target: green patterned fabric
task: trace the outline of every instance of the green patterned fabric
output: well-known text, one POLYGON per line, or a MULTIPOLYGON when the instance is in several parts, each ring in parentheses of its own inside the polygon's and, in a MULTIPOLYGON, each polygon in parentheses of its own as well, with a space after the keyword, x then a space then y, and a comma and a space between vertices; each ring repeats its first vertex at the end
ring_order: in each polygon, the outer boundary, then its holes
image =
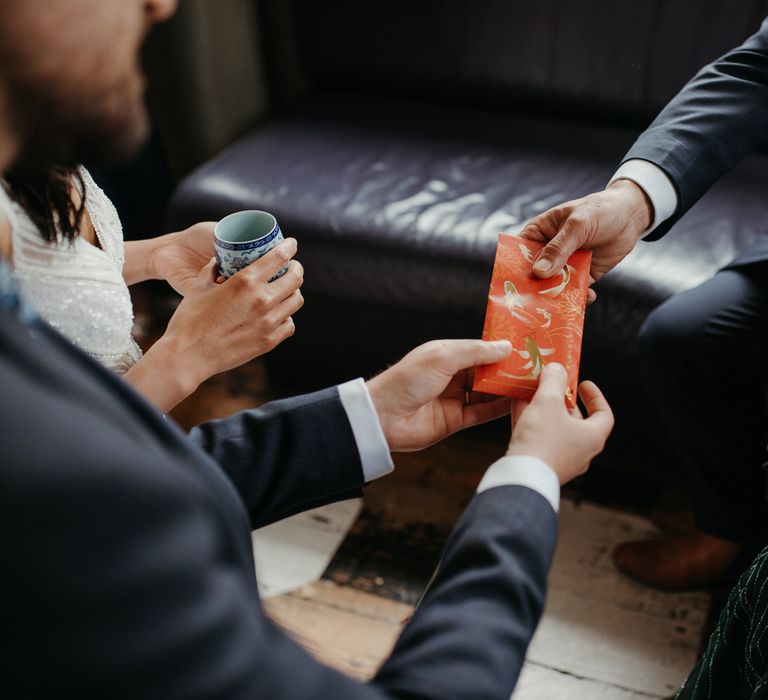
POLYGON ((757 556, 749 568, 742 575, 731 593, 714 631, 711 636, 706 650, 677 694, 675 700, 754 700, 768 698, 768 547, 757 556))

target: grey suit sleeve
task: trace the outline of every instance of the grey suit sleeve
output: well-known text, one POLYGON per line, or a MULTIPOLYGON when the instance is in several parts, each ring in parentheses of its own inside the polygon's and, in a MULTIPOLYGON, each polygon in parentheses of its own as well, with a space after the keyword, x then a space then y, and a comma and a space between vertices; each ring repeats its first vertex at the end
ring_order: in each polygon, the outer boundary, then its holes
POLYGON ((336 387, 311 394, 269 403, 257 409, 242 412, 224 420, 212 421, 192 430, 189 436, 223 468, 235 485, 248 509, 253 527, 259 527, 301 511, 360 494, 364 480, 358 447, 336 387))
POLYGON ((768 138, 768 19, 758 31, 743 44, 702 69, 662 111, 647 130, 640 136, 625 157, 624 161, 636 158, 653 162, 666 172, 677 190, 678 208, 675 214, 651 233, 647 240, 659 239, 723 175, 748 153, 768 138))

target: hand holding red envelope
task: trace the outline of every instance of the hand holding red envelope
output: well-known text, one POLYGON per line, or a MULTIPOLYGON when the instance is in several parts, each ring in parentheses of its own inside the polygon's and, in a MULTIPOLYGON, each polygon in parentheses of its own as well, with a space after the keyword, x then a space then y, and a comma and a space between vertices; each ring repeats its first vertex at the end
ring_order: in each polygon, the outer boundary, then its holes
POLYGON ((579 364, 591 258, 590 251, 578 251, 569 258, 567 266, 557 275, 549 279, 538 279, 532 273, 533 260, 544 245, 502 233, 499 237, 488 300, 483 336, 484 340, 509 340, 513 347, 511 354, 501 362, 476 368, 473 391, 524 399, 531 398, 538 384, 542 366, 552 362, 563 364, 568 374, 567 404, 576 407, 579 364))

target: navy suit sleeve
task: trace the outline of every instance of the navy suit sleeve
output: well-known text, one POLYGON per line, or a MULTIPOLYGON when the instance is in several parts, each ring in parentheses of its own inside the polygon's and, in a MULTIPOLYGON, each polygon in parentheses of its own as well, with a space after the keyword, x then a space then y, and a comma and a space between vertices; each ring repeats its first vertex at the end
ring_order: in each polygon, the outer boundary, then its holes
POLYGON ((713 184, 749 152, 768 138, 768 19, 758 31, 743 44, 702 69, 663 110, 627 153, 624 160, 637 158, 649 161, 661 167, 670 178, 678 193, 678 208, 675 214, 650 234, 646 239, 653 240, 663 236, 713 184))
POLYGON ((253 527, 259 527, 299 512, 331 502, 360 495, 364 480, 358 447, 336 387, 311 394, 269 403, 257 409, 239 413, 227 419, 206 423, 191 431, 190 437, 223 468, 235 485, 248 509, 253 527))
POLYGON ((225 505, 191 467, 166 465, 141 444, 110 439, 80 451, 90 461, 60 460, 42 477, 22 461, 12 481, 4 473, 0 517, 6 568, 5 630, 14 643, 6 658, 5 688, 23 688, 19 696, 195 699, 332 700, 508 700, 543 604, 546 572, 555 539, 555 514, 544 498, 521 487, 500 487, 476 496, 449 542, 436 579, 380 675, 365 685, 318 663, 267 619, 260 605, 246 535, 234 532, 221 510, 225 505))
POLYGON ((546 579, 556 540, 556 515, 547 501, 534 491, 516 485, 493 488, 475 497, 448 542, 436 576, 392 653, 374 679, 367 685, 358 684, 310 660, 282 635, 269 628, 268 648, 273 652, 262 659, 258 677, 262 679, 259 696, 265 700, 425 700, 508 700, 514 688, 530 641, 540 617, 545 599, 546 579))
POLYGON ((502 486, 485 491, 475 497, 450 538, 435 577, 412 619, 374 681, 396 697, 488 700, 509 698, 518 678, 528 645, 542 613, 546 590, 546 580, 556 543, 557 519, 552 507, 540 494, 522 486, 502 486))

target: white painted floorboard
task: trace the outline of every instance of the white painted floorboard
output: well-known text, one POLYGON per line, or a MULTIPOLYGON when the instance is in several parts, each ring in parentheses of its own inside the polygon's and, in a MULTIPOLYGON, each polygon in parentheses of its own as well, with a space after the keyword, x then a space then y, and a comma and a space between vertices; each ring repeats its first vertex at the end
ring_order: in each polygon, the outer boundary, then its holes
POLYGON ((513 700, 537 700, 545 698, 632 700, 643 697, 663 698, 672 695, 695 663, 710 602, 706 593, 664 593, 635 583, 618 573, 611 562, 611 553, 616 543, 654 535, 654 527, 648 520, 588 504, 576 505, 568 500, 561 503, 559 543, 549 581, 548 600, 541 623, 529 649, 528 662, 513 700))
POLYGON ((529 662, 523 670, 514 696, 514 700, 521 698, 528 700, 642 700, 655 699, 659 696, 639 693, 585 678, 580 678, 529 662))
POLYGON ((252 537, 255 562, 260 594, 263 598, 280 595, 313 583, 320 578, 360 512, 363 499, 357 498, 328 505, 296 515, 253 532, 252 537))

